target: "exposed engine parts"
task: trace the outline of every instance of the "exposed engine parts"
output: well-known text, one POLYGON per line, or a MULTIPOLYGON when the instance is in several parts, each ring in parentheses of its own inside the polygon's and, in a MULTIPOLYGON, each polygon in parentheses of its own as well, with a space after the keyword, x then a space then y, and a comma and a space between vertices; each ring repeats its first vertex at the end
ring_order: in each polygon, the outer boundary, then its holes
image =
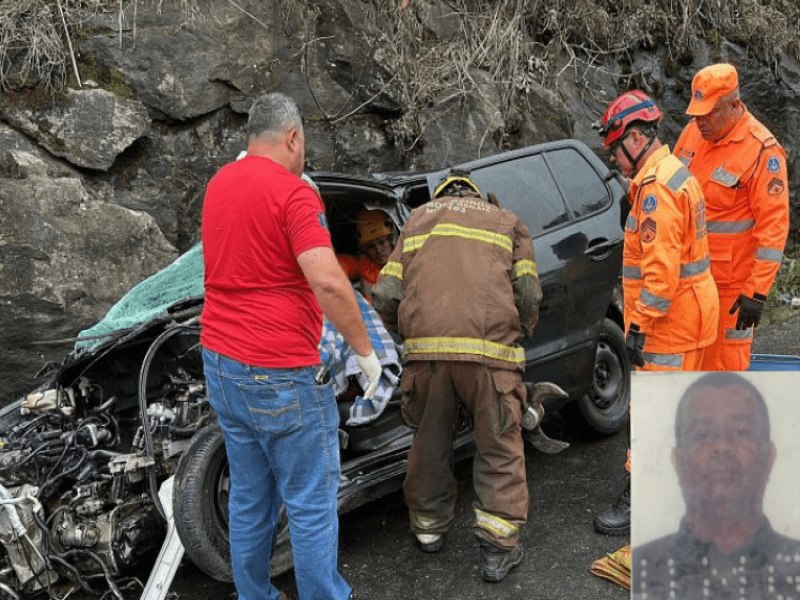
POLYGON ((126 352, 146 357, 142 361, 126 362, 114 358, 121 345, 112 343, 82 357, 70 356, 44 387, 18 402, 13 413, 6 409, 0 420, 0 546, 0 598, 22 598, 35 594, 61 599, 79 589, 100 598, 123 598, 121 588, 142 583, 121 576, 144 555, 159 547, 166 532, 159 501, 153 496, 156 485, 174 472, 179 455, 191 436, 209 420, 196 327, 173 325, 143 344, 141 339, 124 347, 126 352))

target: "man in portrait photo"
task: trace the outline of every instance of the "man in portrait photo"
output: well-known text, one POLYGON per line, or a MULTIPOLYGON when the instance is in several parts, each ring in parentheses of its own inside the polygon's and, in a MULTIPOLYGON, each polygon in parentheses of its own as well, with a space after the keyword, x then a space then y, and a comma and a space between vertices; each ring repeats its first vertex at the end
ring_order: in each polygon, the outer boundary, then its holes
POLYGON ((796 468, 776 469, 776 459, 784 452, 790 465, 797 465, 797 437, 800 412, 797 390, 800 385, 800 373, 755 373, 715 372, 668 374, 634 373, 632 396, 638 399, 632 414, 633 477, 632 588, 634 600, 690 599, 781 600, 800 599, 800 550, 796 468), (678 492, 668 489, 675 486, 671 471, 677 475, 678 492))

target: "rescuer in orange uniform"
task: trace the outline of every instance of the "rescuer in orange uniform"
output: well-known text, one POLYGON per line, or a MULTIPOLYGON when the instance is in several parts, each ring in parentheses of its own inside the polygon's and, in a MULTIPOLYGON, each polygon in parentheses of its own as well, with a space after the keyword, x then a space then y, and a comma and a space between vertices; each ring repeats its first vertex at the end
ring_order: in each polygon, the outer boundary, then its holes
POLYGON ((384 211, 377 209, 372 210, 364 209, 358 215, 356 224, 358 245, 363 254, 362 256, 337 255, 340 264, 350 280, 360 282, 360 290, 368 301, 372 303, 372 291, 377 282, 381 269, 387 262, 394 247, 395 233, 394 226, 390 218, 384 211))
MULTIPOLYGON (((716 287, 711 275, 703 197, 699 183, 657 137, 662 113, 652 100, 641 91, 635 90, 621 95, 608 106, 598 126, 611 160, 630 181, 629 190, 630 210, 625 227, 622 271, 626 344, 631 362, 640 370, 653 371, 699 370, 704 349, 714 342, 719 312, 716 287)), ((626 488, 615 504, 595 515, 594 527, 603 533, 624 534, 630 529, 629 476, 626 476, 626 488)), ((625 470, 630 474, 630 450, 625 470)))
POLYGON ((436 187, 433 200, 413 210, 374 291, 375 306, 389 329, 400 333, 405 341, 405 364, 401 380, 403 417, 415 430, 403 489, 412 527, 422 551, 433 552, 442 549, 445 535, 455 516, 457 485, 453 472, 453 438, 464 408, 474 421, 476 451, 472 477, 476 495, 474 532, 480 542, 481 576, 486 581, 498 582, 524 558, 519 536, 528 514, 528 492, 520 424, 527 394, 522 378, 526 356, 520 342, 531 333, 537 321, 541 293, 529 230, 513 212, 499 208, 480 195, 478 188, 465 174, 452 174, 436 187))
POLYGON ((702 370, 748 370, 754 328, 758 325, 764 303, 780 266, 789 228, 789 195, 785 152, 770 131, 751 115, 739 97, 738 78, 735 68, 729 64, 714 64, 698 71, 692 81, 692 98, 686 113, 695 117, 682 131, 673 153, 686 165, 702 186, 705 198, 711 270, 719 292, 720 318, 716 342, 703 355, 702 370))

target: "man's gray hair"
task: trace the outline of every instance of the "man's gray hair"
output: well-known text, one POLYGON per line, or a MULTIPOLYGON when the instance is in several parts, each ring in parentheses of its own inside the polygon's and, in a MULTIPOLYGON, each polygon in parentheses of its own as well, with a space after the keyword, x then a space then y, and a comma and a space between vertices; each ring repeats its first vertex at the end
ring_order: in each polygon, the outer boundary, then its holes
POLYGON ((718 389, 729 387, 738 387, 747 391, 753 401, 756 417, 759 422, 763 442, 770 441, 770 425, 768 409, 762 394, 747 378, 735 372, 724 371, 706 373, 694 381, 685 391, 679 402, 676 415, 675 430, 676 445, 681 446, 683 433, 689 424, 687 414, 689 400, 698 389, 707 388, 718 389))
POLYGON ((290 97, 278 92, 274 92, 260 96, 255 100, 249 112, 248 127, 248 137, 256 137, 265 135, 269 137, 277 137, 294 128, 302 132, 303 128, 302 118, 296 104, 290 97))

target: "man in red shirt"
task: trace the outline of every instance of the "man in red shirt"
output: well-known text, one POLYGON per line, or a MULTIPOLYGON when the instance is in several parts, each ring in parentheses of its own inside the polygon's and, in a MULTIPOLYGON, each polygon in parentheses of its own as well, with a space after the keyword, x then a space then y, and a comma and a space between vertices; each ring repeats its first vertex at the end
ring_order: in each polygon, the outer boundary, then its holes
POLYGON ((280 594, 269 581, 269 563, 281 506, 285 504, 290 530, 297 585, 301 600, 346 600, 352 591, 337 570, 337 494, 339 482, 338 414, 331 384, 314 381, 323 312, 354 349, 360 366, 370 383, 364 397, 372 396, 382 369, 373 351, 351 287, 334 256, 320 196, 300 178, 304 166, 305 148, 301 117, 295 103, 283 94, 271 93, 256 99, 249 115, 247 156, 223 167, 208 184, 202 218, 205 271, 205 304, 201 319, 204 366, 210 404, 218 414, 230 466, 229 529, 233 577, 240 600, 277 600, 280 594))

